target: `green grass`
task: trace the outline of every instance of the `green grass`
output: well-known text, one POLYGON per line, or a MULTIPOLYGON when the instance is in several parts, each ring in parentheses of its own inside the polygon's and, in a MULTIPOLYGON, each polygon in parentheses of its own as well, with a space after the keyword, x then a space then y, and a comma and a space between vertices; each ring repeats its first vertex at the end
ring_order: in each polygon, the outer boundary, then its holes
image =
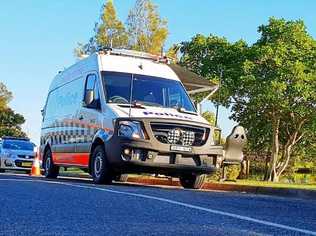
MULTIPOLYGON (((245 180, 237 180, 236 182, 230 181, 222 182, 220 183, 226 184, 230 184, 243 185, 261 187, 267 187, 280 188, 297 189, 316 190, 316 184, 299 184, 281 183, 276 183, 264 181, 245 180)), ((219 183, 221 182, 217 182, 215 183, 219 183)), ((212 182, 214 182, 213 180, 212 182)))

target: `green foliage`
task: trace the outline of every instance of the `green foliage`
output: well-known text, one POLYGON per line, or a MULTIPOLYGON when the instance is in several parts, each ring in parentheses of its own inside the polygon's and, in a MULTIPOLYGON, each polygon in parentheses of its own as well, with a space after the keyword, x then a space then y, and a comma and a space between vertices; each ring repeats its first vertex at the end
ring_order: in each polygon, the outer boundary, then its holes
POLYGON ((286 168, 290 160, 291 152, 298 146, 297 144, 309 135, 315 136, 315 130, 314 126, 316 114, 316 42, 306 31, 305 24, 301 21, 288 21, 271 18, 268 25, 263 25, 258 28, 262 36, 250 49, 250 55, 244 64, 244 69, 245 75, 240 77, 241 93, 239 93, 241 111, 235 104, 233 107, 235 114, 234 118, 242 124, 250 126, 249 133, 254 133, 250 128, 258 130, 258 127, 266 131, 260 135, 266 140, 270 140, 267 144, 271 146, 272 156, 270 167, 271 169, 270 178, 274 179, 274 176, 279 176, 286 168), (257 119, 255 123, 250 121, 257 119))
POLYGON ((236 181, 238 176, 239 176, 241 169, 240 165, 228 165, 226 168, 225 166, 226 170, 226 179, 232 181, 236 181))
POLYGON ((8 107, 8 103, 12 98, 12 93, 7 90, 6 86, 2 83, 0 83, 0 104, 1 102, 0 109, 0 137, 5 136, 11 136, 26 137, 25 133, 23 133, 21 129, 21 125, 25 122, 25 120, 23 116, 14 112, 13 110, 8 107))
MULTIPOLYGON (((225 167, 226 179, 228 181, 236 181, 240 173, 241 169, 240 165, 230 165, 225 167)), ((215 172, 210 175, 207 176, 207 180, 212 182, 216 181, 220 181, 222 177, 222 173, 223 169, 222 168, 224 167, 222 167, 215 172)))
POLYGON ((100 23, 96 25, 96 41, 99 46, 112 47, 119 48, 128 46, 127 45, 128 41, 128 37, 123 24, 119 19, 118 21, 117 17, 116 12, 112 1, 108 1, 103 7, 103 11, 100 18, 101 18, 101 22, 100 23))
POLYGON ((90 38, 89 42, 85 44, 79 43, 77 48, 74 51, 76 56, 79 57, 93 53, 99 48, 105 47, 124 48, 147 52, 155 54, 160 54, 168 35, 167 21, 159 17, 157 6, 153 4, 151 0, 137 0, 134 8, 130 10, 127 21, 126 26, 118 19, 113 2, 114 1, 110 0, 105 4, 104 4, 100 18, 100 22, 95 24, 95 35, 90 38))
POLYGON ((79 43, 77 48, 75 48, 75 54, 78 58, 84 55, 90 54, 96 51, 98 47, 109 47, 122 48, 127 46, 128 42, 128 36, 125 30, 124 24, 118 19, 116 13, 114 5, 112 0, 108 0, 106 4, 104 4, 102 8, 102 12, 100 18, 100 22, 96 23, 94 31, 96 35, 92 36, 87 44, 79 43))
POLYGON ((210 125, 215 126, 215 114, 213 112, 207 111, 205 112, 203 112, 202 115, 210 124, 210 125))
POLYGON ((0 110, 4 109, 6 108, 8 103, 12 98, 12 93, 7 90, 6 86, 2 83, 0 81, 0 110))
POLYGON ((180 64, 203 77, 208 79, 215 83, 220 83, 221 89, 212 99, 215 102, 221 101, 221 104, 225 106, 229 106, 232 100, 230 90, 236 90, 237 84, 236 78, 238 78, 242 73, 242 66, 247 55, 248 45, 242 40, 231 44, 226 38, 211 35, 207 37, 198 34, 189 42, 182 42, 181 52, 182 56, 180 60, 180 64), (230 81, 230 83, 222 83, 226 81, 230 81))
POLYGON ((175 44, 173 45, 167 50, 166 55, 167 57, 172 59, 174 63, 179 63, 180 59, 180 54, 181 44, 175 44))
POLYGON ((222 174, 222 169, 218 168, 220 169, 218 169, 213 173, 209 175, 207 175, 207 181, 212 182, 220 181, 222 174))
POLYGON ((307 32, 303 21, 287 21, 283 19, 271 18, 268 24, 260 26, 258 31, 261 35, 255 44, 249 47, 242 41, 230 43, 224 38, 213 36, 205 37, 197 34, 190 42, 182 43, 183 47, 181 49, 183 55, 180 62, 197 73, 211 80, 220 81, 220 90, 214 100, 227 107, 231 105, 232 113, 232 118, 246 128, 249 143, 248 147, 251 151, 271 153, 271 161, 268 175, 269 179, 277 180, 291 162, 294 152, 299 151, 305 155, 315 156, 316 112, 316 42, 307 32))
POLYGON ((134 8, 130 12, 127 21, 128 30, 130 47, 135 50, 143 51, 155 54, 159 54, 161 51, 168 35, 167 21, 165 19, 161 19, 159 15, 157 10, 157 6, 153 4, 151 0, 137 0, 134 8))

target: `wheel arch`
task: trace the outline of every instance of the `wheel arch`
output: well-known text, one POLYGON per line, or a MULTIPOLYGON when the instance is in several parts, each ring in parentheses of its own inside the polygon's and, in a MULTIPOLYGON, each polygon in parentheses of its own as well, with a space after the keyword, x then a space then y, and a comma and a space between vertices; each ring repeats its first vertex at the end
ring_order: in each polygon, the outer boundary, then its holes
POLYGON ((101 129, 99 130, 98 130, 94 137, 90 148, 89 157, 89 173, 91 173, 92 158, 92 154, 94 150, 97 146, 102 145, 105 150, 105 142, 109 139, 110 135, 103 130, 101 129))

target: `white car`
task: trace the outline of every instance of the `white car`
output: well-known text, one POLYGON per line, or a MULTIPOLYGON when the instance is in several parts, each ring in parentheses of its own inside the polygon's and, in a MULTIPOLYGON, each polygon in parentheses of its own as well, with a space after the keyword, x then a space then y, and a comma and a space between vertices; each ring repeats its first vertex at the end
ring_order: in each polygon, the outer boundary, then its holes
POLYGON ((29 139, 25 138, 7 137, 3 137, 0 142, 0 172, 4 172, 6 170, 17 170, 30 171, 32 166, 33 161, 35 156, 35 145, 29 139))

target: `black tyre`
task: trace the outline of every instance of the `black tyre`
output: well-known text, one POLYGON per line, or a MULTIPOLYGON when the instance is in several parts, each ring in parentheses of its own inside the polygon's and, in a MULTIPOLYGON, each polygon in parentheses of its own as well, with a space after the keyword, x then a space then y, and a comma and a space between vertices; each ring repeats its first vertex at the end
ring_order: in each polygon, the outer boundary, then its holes
POLYGON ((47 150, 44 155, 43 161, 44 175, 47 178, 57 178, 57 177, 59 173, 59 167, 53 164, 52 154, 50 150, 47 150))
POLYGON ((188 175, 186 176, 182 176, 180 177, 180 181, 181 185, 185 188, 192 189, 199 189, 203 186, 206 176, 204 175, 188 175))
POLYGON ((114 180, 118 182, 127 182, 128 178, 128 174, 122 174, 115 176, 115 179, 114 180))
POLYGON ((102 145, 98 145, 93 151, 92 155, 91 172, 94 183, 99 184, 109 184, 112 182, 112 178, 113 178, 107 161, 106 156, 104 149, 102 145))

